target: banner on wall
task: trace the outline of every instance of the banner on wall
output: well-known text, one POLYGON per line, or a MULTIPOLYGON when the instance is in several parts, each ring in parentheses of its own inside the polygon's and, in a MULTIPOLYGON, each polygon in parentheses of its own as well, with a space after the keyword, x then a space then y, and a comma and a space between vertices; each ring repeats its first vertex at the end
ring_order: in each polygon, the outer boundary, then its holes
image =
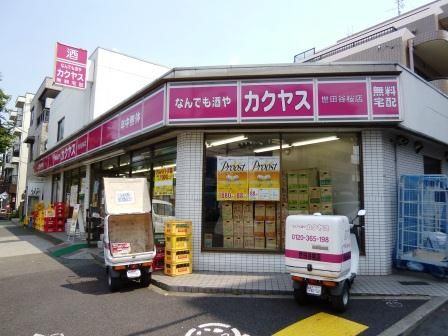
POLYGON ((154 188, 154 195, 159 196, 167 195, 169 196, 173 195, 174 191, 173 185, 174 169, 170 167, 168 168, 155 169, 154 188))
POLYGON ((217 156, 217 201, 241 201, 248 200, 248 157, 227 157, 217 156))
POLYGON ((280 201, 280 159, 277 155, 272 157, 249 157, 248 160, 249 200, 280 201))

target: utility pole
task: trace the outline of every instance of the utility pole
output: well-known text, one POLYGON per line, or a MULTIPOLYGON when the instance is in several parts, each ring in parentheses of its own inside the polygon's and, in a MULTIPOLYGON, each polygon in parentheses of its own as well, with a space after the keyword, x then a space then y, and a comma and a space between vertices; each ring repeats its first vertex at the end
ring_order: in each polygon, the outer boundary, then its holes
POLYGON ((399 17, 401 15, 401 11, 404 7, 404 0, 395 0, 395 1, 397 8, 397 13, 399 17))

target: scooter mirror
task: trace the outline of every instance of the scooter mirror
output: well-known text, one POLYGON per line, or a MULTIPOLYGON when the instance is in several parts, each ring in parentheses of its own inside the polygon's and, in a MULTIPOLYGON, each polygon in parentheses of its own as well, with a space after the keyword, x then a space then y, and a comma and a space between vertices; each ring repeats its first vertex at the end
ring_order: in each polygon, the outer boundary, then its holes
POLYGON ((360 217, 365 216, 366 212, 366 210, 364 209, 362 209, 358 211, 357 216, 360 217))

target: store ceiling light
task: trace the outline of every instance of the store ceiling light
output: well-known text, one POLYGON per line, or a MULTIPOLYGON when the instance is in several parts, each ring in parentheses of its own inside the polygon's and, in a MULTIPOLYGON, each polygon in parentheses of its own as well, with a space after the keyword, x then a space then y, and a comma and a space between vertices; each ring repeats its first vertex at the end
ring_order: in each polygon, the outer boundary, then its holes
POLYGON ((169 168, 176 167, 176 164, 170 164, 162 166, 157 166, 152 169, 156 170, 161 170, 159 169, 169 168))
MULTIPOLYGON (((264 147, 253 150, 255 153, 259 153, 264 152, 278 150, 280 149, 280 145, 273 145, 275 146, 264 147)), ((291 146, 288 144, 283 144, 282 147, 282 149, 290 148, 291 146)))
POLYGON ((329 136, 331 137, 326 137, 314 139, 307 140, 295 142, 290 145, 294 147, 302 146, 319 143, 327 142, 332 141, 338 140, 340 139, 336 136, 329 136))
POLYGON ((211 143, 206 143, 206 146, 207 148, 219 146, 235 142, 246 140, 248 139, 246 136, 242 135, 234 137, 220 140, 209 142, 211 143))

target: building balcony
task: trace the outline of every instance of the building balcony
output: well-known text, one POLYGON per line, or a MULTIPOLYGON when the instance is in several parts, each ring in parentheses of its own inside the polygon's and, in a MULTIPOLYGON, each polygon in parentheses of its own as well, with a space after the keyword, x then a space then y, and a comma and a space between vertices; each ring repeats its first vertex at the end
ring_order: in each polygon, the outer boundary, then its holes
POLYGON ((414 40, 414 53, 424 64, 443 77, 448 76, 448 31, 444 30, 437 30, 417 35, 414 40))
POLYGON ((446 79, 439 79, 431 81, 430 82, 431 84, 444 93, 448 95, 448 78, 444 78, 446 79))

